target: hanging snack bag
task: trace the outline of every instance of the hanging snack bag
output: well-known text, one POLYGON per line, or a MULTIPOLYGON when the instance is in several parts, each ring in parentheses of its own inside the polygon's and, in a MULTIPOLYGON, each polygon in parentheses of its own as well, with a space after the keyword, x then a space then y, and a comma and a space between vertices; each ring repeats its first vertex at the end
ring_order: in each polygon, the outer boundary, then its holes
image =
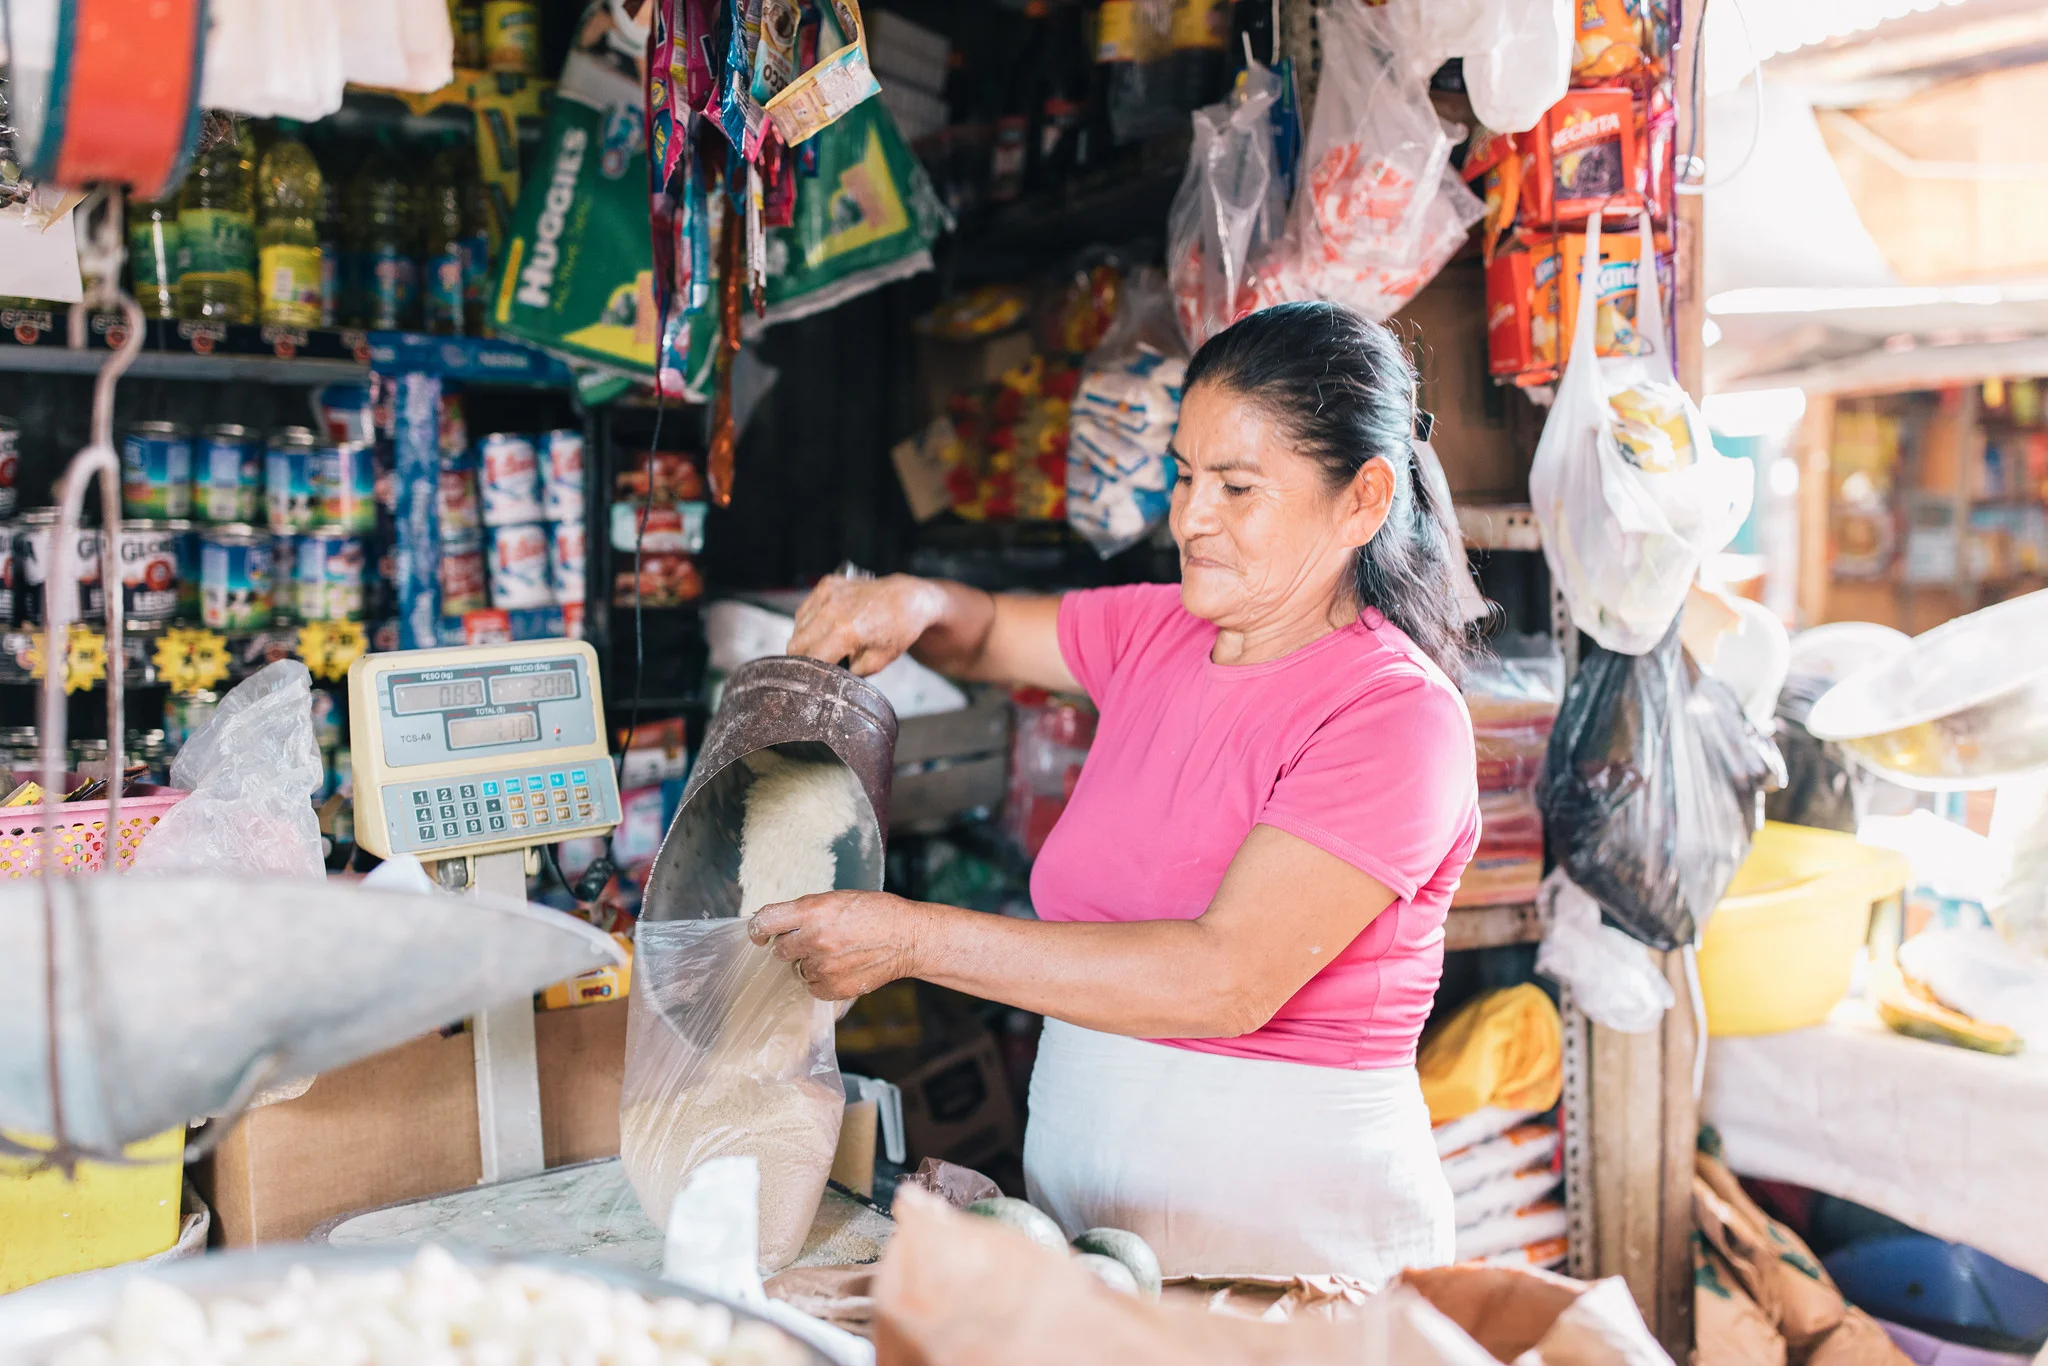
MULTIPOLYGON (((1637 316, 1638 281, 1643 261, 1643 246, 1638 234, 1619 232, 1602 235, 1598 268, 1593 274, 1597 281, 1595 354, 1603 358, 1647 355, 1648 344, 1638 331, 1637 316)), ((1579 280, 1585 272, 1586 234, 1566 233, 1558 236, 1559 319, 1562 327, 1561 349, 1569 351, 1578 309, 1579 280)))
POLYGON ((1118 317, 1090 357, 1072 404, 1067 455, 1067 515, 1069 523, 1106 558, 1133 545, 1166 516, 1172 485, 1167 454, 1177 422, 1186 362, 1170 292, 1160 271, 1146 267, 1128 276, 1118 317))
POLYGON ((1643 207, 1637 163, 1642 144, 1636 129, 1632 92, 1623 87, 1572 90, 1548 112, 1536 131, 1537 145, 1528 183, 1522 189, 1531 224, 1573 226, 1604 206, 1613 213, 1643 207))
POLYGON ((1575 0, 1575 40, 1571 77, 1573 85, 1593 85, 1616 81, 1640 70, 1648 62, 1649 43, 1645 0, 1575 0))
POLYGON ((799 178, 792 225, 767 231, 767 324, 807 317, 892 282, 933 268, 930 248, 945 226, 945 212, 921 163, 909 149, 886 106, 876 98, 859 103, 816 136, 817 175, 799 178))

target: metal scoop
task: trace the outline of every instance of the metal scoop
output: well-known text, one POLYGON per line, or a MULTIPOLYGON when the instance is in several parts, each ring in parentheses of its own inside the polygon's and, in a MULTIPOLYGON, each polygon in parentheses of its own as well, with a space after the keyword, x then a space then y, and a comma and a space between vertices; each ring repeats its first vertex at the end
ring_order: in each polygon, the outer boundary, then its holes
POLYGON ((836 843, 836 889, 878 890, 883 883, 883 851, 898 725, 892 706, 876 688, 843 669, 806 658, 785 656, 754 660, 731 673, 677 812, 650 873, 640 916, 645 921, 736 917, 743 901, 738 876, 746 794, 756 777, 743 758, 767 749, 797 760, 837 760, 855 776, 866 799, 855 826, 836 843))

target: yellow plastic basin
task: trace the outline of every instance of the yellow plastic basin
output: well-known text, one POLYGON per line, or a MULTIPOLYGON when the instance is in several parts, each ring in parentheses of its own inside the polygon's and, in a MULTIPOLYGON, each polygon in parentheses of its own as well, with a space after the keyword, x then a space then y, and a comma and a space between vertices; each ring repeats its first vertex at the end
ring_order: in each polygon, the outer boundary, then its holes
MULTIPOLYGON (((133 1165, 81 1162, 73 1180, 53 1169, 37 1169, 34 1160, 0 1156, 0 1294, 60 1275, 105 1267, 166 1251, 176 1242, 181 1220, 184 1130, 179 1127, 129 1147, 125 1153, 133 1165)), ((35 1140, 8 1135, 14 1141, 37 1147, 35 1140)))
POLYGON ((1910 875, 1904 855, 1867 846, 1840 832, 1767 822, 1707 926, 1697 956, 1709 1035, 1723 1036, 1777 1033, 1820 1023, 1848 992, 1857 952, 1867 937, 1872 904, 1901 893, 1910 875))

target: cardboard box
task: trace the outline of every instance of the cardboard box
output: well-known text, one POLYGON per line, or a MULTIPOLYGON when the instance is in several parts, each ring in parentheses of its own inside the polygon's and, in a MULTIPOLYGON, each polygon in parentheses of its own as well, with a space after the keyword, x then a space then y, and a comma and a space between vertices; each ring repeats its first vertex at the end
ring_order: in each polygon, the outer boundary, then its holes
POLYGON ((1453 495, 1461 501, 1527 502, 1527 470, 1541 426, 1540 413, 1519 393, 1496 384, 1489 373, 1485 271, 1478 259, 1453 260, 1389 323, 1406 341, 1421 380, 1420 404, 1436 421, 1431 440, 1453 495))
POLYGON ((873 1073, 896 1083, 902 1092, 906 1146, 912 1163, 931 1156, 971 1167, 1018 1148, 1021 1132, 994 1037, 979 1029, 959 1045, 918 1062, 902 1071, 889 1070, 873 1073))
POLYGON ((1522 190, 1523 219, 1534 227, 1577 225, 1605 204, 1609 212, 1643 208, 1638 165, 1641 148, 1632 93, 1622 86, 1571 90, 1547 112, 1535 131, 1538 139, 1532 172, 1522 190))
MULTIPOLYGON (((316 1079, 305 1095, 252 1111, 215 1151, 204 1187, 226 1246, 302 1240, 313 1227, 336 1215, 473 1186, 481 1176, 472 1038, 462 1034, 424 1037, 316 1079)), ((619 1150, 618 1108, 624 1065, 626 1002, 622 1000, 574 1009, 539 1012, 535 1020, 545 1161, 551 1167, 611 1156, 619 1150)))
POLYGON ((1486 331, 1490 373, 1495 377, 1539 384, 1555 378, 1560 364, 1559 315, 1559 258, 1553 238, 1539 236, 1516 248, 1497 255, 1486 272, 1486 331))

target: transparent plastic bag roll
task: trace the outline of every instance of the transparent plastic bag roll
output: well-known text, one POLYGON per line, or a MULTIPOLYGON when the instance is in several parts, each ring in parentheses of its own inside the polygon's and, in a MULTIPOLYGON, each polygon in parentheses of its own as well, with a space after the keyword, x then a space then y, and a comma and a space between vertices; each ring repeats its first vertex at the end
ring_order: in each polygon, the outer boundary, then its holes
POLYGON ((268 665, 229 691, 212 718, 189 739, 173 761, 170 784, 191 794, 168 812, 145 837, 131 866, 131 873, 208 872, 321 879, 326 875, 324 849, 312 797, 322 784, 323 768, 312 725, 310 672, 299 660, 283 660, 268 665))
POLYGON ((621 1158, 628 1178, 649 1220, 665 1228, 676 1196, 693 1172, 715 1157, 752 1156, 760 1166, 760 1269, 765 1275, 791 1263, 802 1249, 826 1187, 843 1113, 844 1091, 834 1046, 834 1007, 811 996, 792 965, 750 942, 746 919, 644 921, 637 930, 621 1110, 621 1158))

